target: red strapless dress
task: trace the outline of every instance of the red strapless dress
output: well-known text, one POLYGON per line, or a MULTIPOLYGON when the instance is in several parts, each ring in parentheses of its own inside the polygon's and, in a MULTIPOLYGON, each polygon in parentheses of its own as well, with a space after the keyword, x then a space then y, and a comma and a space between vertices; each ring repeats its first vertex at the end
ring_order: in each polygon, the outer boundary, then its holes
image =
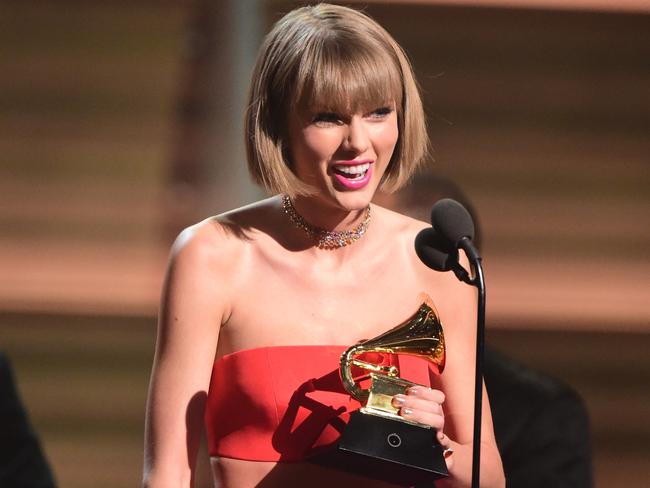
MULTIPOLYGON (((278 346, 244 350, 223 356, 214 363, 205 414, 209 455, 255 461, 300 461, 328 450, 336 444, 352 412, 360 407, 359 403, 344 390, 338 371, 340 357, 347 346, 278 346)), ((419 384, 430 385, 430 376, 438 373, 429 369, 428 362, 417 358, 384 354, 367 354, 363 359, 379 364, 399 366, 400 377, 419 384)))

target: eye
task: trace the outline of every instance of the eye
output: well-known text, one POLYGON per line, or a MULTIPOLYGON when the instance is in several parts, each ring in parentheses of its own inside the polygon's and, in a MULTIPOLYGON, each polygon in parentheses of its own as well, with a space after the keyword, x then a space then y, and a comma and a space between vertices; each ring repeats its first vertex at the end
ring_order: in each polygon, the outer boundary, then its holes
POLYGON ((342 117, 338 114, 330 112, 323 112, 315 115, 312 121, 313 124, 322 126, 333 125, 340 125, 342 122, 342 117))
POLYGON ((391 113, 393 112, 393 108, 389 107, 382 107, 374 110, 366 116, 375 119, 382 119, 386 117, 391 113))

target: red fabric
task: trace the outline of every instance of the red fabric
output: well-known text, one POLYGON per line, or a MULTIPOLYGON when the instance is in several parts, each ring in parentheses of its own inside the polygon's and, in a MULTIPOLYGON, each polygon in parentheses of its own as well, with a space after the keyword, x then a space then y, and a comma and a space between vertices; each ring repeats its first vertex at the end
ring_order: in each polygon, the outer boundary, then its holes
MULTIPOLYGON (((299 461, 328 449, 336 444, 349 418, 349 413, 361 407, 343 388, 338 371, 339 359, 346 346, 280 346, 243 350, 222 357, 214 364, 205 415, 209 455, 256 461, 299 461)), ((373 363, 398 365, 401 377, 419 384, 430 385, 427 361, 411 357, 374 354, 362 358, 373 363)))

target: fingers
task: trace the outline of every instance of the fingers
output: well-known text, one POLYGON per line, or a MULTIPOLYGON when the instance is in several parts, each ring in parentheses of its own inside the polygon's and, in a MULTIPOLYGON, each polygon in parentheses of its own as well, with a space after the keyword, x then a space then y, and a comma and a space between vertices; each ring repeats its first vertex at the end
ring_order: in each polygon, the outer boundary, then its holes
POLYGON ((453 454, 454 453, 453 444, 450 438, 443 433, 442 431, 438 431, 437 438, 440 444, 443 449, 443 454, 448 470, 451 470, 454 463, 454 459, 453 454))
POLYGON ((442 404, 445 400, 445 395, 442 391, 421 386, 411 386, 407 391, 408 396, 429 400, 437 403, 442 404))
POLYGON ((443 392, 423 387, 417 386, 411 388, 407 391, 407 395, 396 395, 393 400, 393 406, 400 408, 400 415, 406 419, 428 425, 440 431, 444 429, 444 414, 442 404, 445 398, 443 392))
POLYGON ((449 453, 453 453, 453 450, 451 440, 448 436, 441 431, 437 431, 437 438, 441 446, 445 451, 445 457, 448 457, 449 453))
POLYGON ((405 395, 396 395, 393 404, 401 408, 408 408, 414 410, 419 410, 430 413, 442 415, 443 413, 442 406, 438 402, 405 395))
POLYGON ((407 407, 400 410, 400 415, 404 418, 416 422, 427 425, 439 430, 444 428, 444 417, 441 415, 419 410, 414 410, 407 407))
POLYGON ((444 411, 442 405, 445 400, 445 396, 443 392, 422 386, 415 386, 408 389, 406 395, 398 394, 393 399, 393 406, 400 408, 400 415, 406 419, 428 425, 437 430, 436 436, 439 443, 443 450, 445 461, 449 470, 451 470, 454 463, 454 442, 443 432, 444 426, 444 411))

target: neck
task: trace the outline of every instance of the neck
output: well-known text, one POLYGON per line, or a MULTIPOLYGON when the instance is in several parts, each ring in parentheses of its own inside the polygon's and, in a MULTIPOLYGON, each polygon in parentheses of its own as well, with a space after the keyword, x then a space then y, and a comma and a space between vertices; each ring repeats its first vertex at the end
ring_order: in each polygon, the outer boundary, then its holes
POLYGON ((318 248, 329 249, 339 249, 353 245, 364 236, 369 226, 371 214, 369 205, 362 209, 349 210, 338 207, 325 205, 315 199, 307 198, 299 198, 292 200, 283 195, 283 208, 292 224, 310 238, 318 248))
POLYGON ((293 206, 298 214, 308 223, 312 226, 316 227, 329 231, 341 231, 350 230, 362 222, 366 217, 367 207, 360 209, 349 210, 324 203, 312 198, 299 196, 291 199, 293 206))

